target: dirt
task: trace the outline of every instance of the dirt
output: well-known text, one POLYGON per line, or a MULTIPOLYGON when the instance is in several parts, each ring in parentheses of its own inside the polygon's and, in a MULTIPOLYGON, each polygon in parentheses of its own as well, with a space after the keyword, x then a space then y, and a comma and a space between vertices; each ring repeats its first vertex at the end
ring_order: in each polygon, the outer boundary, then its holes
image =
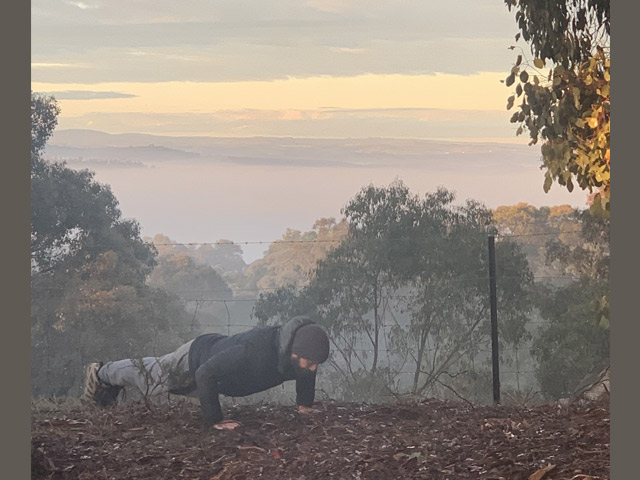
POLYGON ((480 406, 429 399, 421 402, 392 405, 372 405, 325 402, 317 407, 321 411, 310 415, 299 414, 293 406, 271 405, 226 407, 226 418, 242 422, 235 430, 219 430, 203 427, 198 405, 187 402, 148 407, 141 402, 102 409, 91 406, 40 406, 32 408, 32 479, 154 479, 298 479, 523 479, 536 480, 571 479, 576 480, 609 479, 609 405, 605 402, 563 407, 548 405, 532 407, 480 406))

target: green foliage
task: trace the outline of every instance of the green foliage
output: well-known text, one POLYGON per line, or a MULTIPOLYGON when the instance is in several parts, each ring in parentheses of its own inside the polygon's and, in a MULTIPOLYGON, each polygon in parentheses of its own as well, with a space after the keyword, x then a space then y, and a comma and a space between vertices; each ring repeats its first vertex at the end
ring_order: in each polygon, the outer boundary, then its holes
POLYGON ((62 263, 71 263, 76 268, 86 259, 93 258, 100 253, 112 248, 118 250, 127 245, 123 255, 130 260, 130 264, 139 280, 143 280, 154 265, 154 252, 139 238, 139 225, 134 220, 122 219, 118 204, 109 187, 93 181, 93 173, 87 170, 76 171, 68 168, 63 164, 40 161, 40 166, 36 172, 32 171, 31 186, 31 244, 32 266, 42 273, 50 272, 62 263))
POLYGON ((609 280, 610 248, 610 220, 592 216, 585 210, 576 209, 572 213, 572 217, 581 225, 581 244, 571 244, 561 239, 551 239, 546 246, 546 253, 547 263, 556 265, 562 272, 607 284, 609 280))
POLYGON ((550 59, 566 68, 581 62, 590 55, 600 39, 599 35, 610 35, 610 0, 505 0, 505 4, 516 11, 515 19, 522 34, 516 34, 516 41, 522 36, 523 40, 530 44, 533 52, 539 60, 550 59))
POLYGON ((228 285, 221 275, 210 266, 199 264, 187 253, 159 256, 158 264, 149 277, 149 284, 154 287, 161 288, 178 295, 185 300, 213 300, 217 299, 227 300, 232 298, 232 293, 228 285))
POLYGON ((257 260, 250 265, 245 272, 247 288, 273 289, 293 285, 300 287, 308 284, 310 275, 316 268, 318 261, 325 258, 330 250, 337 246, 341 239, 345 237, 347 230, 345 222, 338 222, 333 218, 322 218, 314 223, 311 231, 305 232, 288 228, 281 240, 272 243, 262 259, 257 260))
MULTIPOLYGON (((261 295, 253 313, 263 322, 302 313, 310 314, 329 329, 333 344, 332 363, 337 381, 344 391, 367 391, 367 395, 374 395, 373 386, 377 386, 379 396, 407 388, 418 394, 445 389, 442 378, 453 378, 471 363, 484 361, 479 354, 480 347, 488 339, 487 235, 495 232, 490 211, 477 202, 468 201, 462 206, 454 205, 455 195, 442 187, 421 199, 411 193, 402 182, 397 181, 385 188, 365 187, 350 200, 343 210, 348 227, 348 236, 319 263, 308 285, 300 291, 290 288, 261 295), (413 380, 404 374, 402 383, 397 378, 402 370, 413 370, 413 380)), ((531 303, 528 293, 532 280, 526 259, 514 243, 498 242, 499 274, 509 278, 500 284, 499 291, 506 342, 520 342, 525 335, 523 324, 527 321, 531 303)))
POLYGON ((592 320, 595 312, 593 303, 588 300, 601 294, 600 285, 584 280, 559 289, 555 291, 542 287, 538 296, 542 317, 551 323, 539 332, 533 343, 532 354, 538 363, 537 375, 542 391, 551 398, 557 399, 569 396, 587 374, 597 365, 609 357, 609 330, 602 328, 592 320))
POLYGON ((40 156, 55 125, 59 110, 54 99, 32 95, 31 240, 31 341, 32 391, 34 395, 64 395, 80 387, 83 366, 90 361, 115 359, 147 352, 164 353, 184 340, 186 332, 179 327, 187 323, 186 313, 176 299, 146 285, 146 279, 155 264, 155 251, 141 240, 138 222, 121 218, 118 204, 109 187, 96 182, 89 170, 76 171, 68 168, 62 163, 49 163, 40 156))
POLYGON ((546 261, 564 273, 574 276, 577 280, 558 288, 540 285, 537 300, 542 317, 550 323, 539 331, 534 340, 532 354, 538 360, 537 376, 543 392, 553 398, 567 397, 583 378, 596 366, 609 357, 609 311, 608 302, 609 294, 610 220, 591 215, 587 210, 575 210, 571 215, 581 226, 581 242, 577 244, 568 243, 560 239, 550 240, 546 246, 546 261))
POLYGON ((207 265, 213 268, 220 274, 225 275, 240 274, 245 271, 247 266, 242 257, 242 248, 229 240, 221 239, 214 244, 204 244, 199 246, 191 245, 182 245, 178 244, 165 235, 157 234, 152 238, 145 238, 145 241, 152 242, 157 250, 160 257, 173 254, 185 254, 194 259, 197 263, 207 265))
POLYGON ((221 239, 213 246, 207 244, 200 246, 194 253, 194 257, 196 261, 210 266, 218 272, 222 274, 229 273, 240 273, 244 271, 247 266, 242 257, 242 248, 229 240, 221 239))
POLYGON ((222 276, 211 266, 198 263, 189 253, 162 254, 158 258, 158 263, 150 275, 148 281, 150 286, 170 292, 179 298, 185 304, 185 308, 192 316, 191 323, 193 337, 201 332, 201 325, 224 325, 228 323, 230 315, 225 302, 233 299, 233 294, 228 284, 222 276))
POLYGON ((583 241, 578 245, 569 245, 560 240, 553 240, 548 242, 546 256, 548 264, 557 266, 563 273, 573 275, 582 281, 588 282, 592 287, 589 294, 585 293, 585 300, 590 303, 593 314, 592 318, 595 323, 606 329, 609 329, 609 277, 610 255, 610 220, 601 217, 590 215, 588 211, 582 210, 576 210, 573 215, 582 225, 582 234, 583 241))
POLYGON ((57 124, 57 118, 60 112, 60 108, 54 97, 49 96, 45 96, 32 92, 31 95, 31 165, 33 170, 37 170, 41 162, 40 155, 57 124))
POLYGON ((528 129, 531 140, 530 145, 542 140, 541 150, 545 172, 544 191, 548 192, 554 181, 572 191, 575 182, 579 188, 592 192, 592 213, 608 217, 610 192, 610 12, 608 0, 578 0, 574 1, 536 0, 504 0, 508 7, 516 9, 516 21, 522 33, 522 38, 529 43, 534 56, 533 65, 523 62, 523 56, 519 54, 505 83, 508 88, 519 81, 507 102, 507 110, 514 106, 517 98, 522 98, 517 110, 511 118, 511 122, 520 124, 517 135, 528 129), (548 59, 551 65, 547 75, 542 71, 548 59))
MULTIPOLYGON (((525 203, 519 203, 511 206, 500 206, 493 211, 493 217, 499 234, 510 238, 519 245, 526 255, 532 271, 537 277, 551 277, 558 276, 562 273, 555 267, 546 263, 546 244, 550 238, 558 239, 568 246, 576 246, 583 242, 580 235, 581 224, 579 219, 575 218, 573 206, 565 205, 538 208, 525 203)), ((561 279, 552 279, 552 283, 562 283, 561 279)))
MULTIPOLYGON (((412 314, 408 338, 415 338, 416 363, 413 390, 418 394, 435 387, 442 375, 464 370, 464 364, 474 364, 479 357, 480 346, 487 341, 488 327, 488 300, 487 283, 488 273, 487 236, 495 233, 491 212, 479 203, 469 200, 462 206, 453 205, 455 197, 444 189, 440 189, 434 194, 428 194, 423 202, 417 228, 417 236, 422 243, 417 264, 419 273, 414 283, 418 296, 409 304, 412 314), (420 376, 425 373, 425 377, 421 381, 420 376)), ((508 344, 519 344, 525 334, 524 326, 529 318, 530 302, 528 292, 533 280, 525 257, 517 245, 509 241, 499 241, 496 246, 496 269, 498 280, 498 302, 500 306, 500 318, 501 338, 508 344)))

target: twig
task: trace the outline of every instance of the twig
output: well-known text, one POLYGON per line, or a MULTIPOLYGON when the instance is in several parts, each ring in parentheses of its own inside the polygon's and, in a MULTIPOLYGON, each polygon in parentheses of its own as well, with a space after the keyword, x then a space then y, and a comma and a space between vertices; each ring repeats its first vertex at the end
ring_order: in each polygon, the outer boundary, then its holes
POLYGON ((454 395, 468 404, 471 408, 475 410, 475 405, 474 407, 473 403, 463 397, 459 394, 451 387, 445 384, 438 379, 436 379, 435 382, 450 390, 454 395))

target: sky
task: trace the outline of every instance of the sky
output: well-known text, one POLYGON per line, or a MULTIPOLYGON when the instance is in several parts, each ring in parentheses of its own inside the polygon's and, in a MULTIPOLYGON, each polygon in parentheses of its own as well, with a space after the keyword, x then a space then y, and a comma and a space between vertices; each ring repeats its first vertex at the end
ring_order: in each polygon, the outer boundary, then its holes
MULTIPOLYGON (((494 142, 521 147, 523 169, 501 168, 514 160, 495 149, 490 160, 459 152, 473 168, 410 166, 359 168, 312 168, 302 163, 286 166, 262 165, 156 165, 152 168, 94 168, 97 180, 111 185, 125 216, 137 219, 145 236, 161 233, 181 242, 212 242, 221 238, 251 241, 275 241, 288 227, 308 231, 316 219, 339 215, 340 208, 367 183, 385 186, 398 177, 421 195, 442 185, 456 190, 459 199, 474 198, 493 208, 523 201, 538 206, 565 203, 585 207, 585 192, 568 192, 555 184, 549 195, 542 192, 539 146, 527 147, 528 138, 514 136, 517 126, 508 122, 512 112, 506 110, 507 97, 512 93, 503 83, 518 53, 522 53, 514 38, 518 31, 513 15, 501 0, 395 0, 368 2, 352 0, 184 0, 33 0, 31 33, 32 91, 54 95, 62 108, 57 130, 88 129, 114 134, 136 133, 172 137, 264 137, 329 139, 382 138, 438 140, 481 143, 494 142)), ((244 255, 247 262, 259 258, 266 247, 258 246, 244 255)))
POLYGON ((193 1, 139 0, 33 0, 32 5, 32 90, 54 94, 63 108, 58 128, 88 128, 113 133, 134 132, 173 135, 251 136, 443 138, 526 142, 525 138, 516 139, 505 106, 509 91, 500 80, 505 78, 516 56, 510 47, 517 32, 514 16, 500 0, 460 0, 456 2, 405 0, 366 2, 346 0, 193 1))

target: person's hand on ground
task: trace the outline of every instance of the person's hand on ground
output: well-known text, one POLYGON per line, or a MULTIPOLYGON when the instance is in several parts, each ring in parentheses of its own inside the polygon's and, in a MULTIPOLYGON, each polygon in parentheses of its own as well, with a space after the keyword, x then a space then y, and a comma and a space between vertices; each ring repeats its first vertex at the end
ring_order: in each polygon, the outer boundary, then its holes
POLYGON ((239 426, 240 424, 239 422, 232 420, 224 420, 220 422, 213 425, 214 428, 220 430, 232 430, 239 426))
POLYGON ((304 414, 309 414, 318 413, 320 410, 310 407, 307 407, 302 405, 298 405, 298 412, 304 414))

